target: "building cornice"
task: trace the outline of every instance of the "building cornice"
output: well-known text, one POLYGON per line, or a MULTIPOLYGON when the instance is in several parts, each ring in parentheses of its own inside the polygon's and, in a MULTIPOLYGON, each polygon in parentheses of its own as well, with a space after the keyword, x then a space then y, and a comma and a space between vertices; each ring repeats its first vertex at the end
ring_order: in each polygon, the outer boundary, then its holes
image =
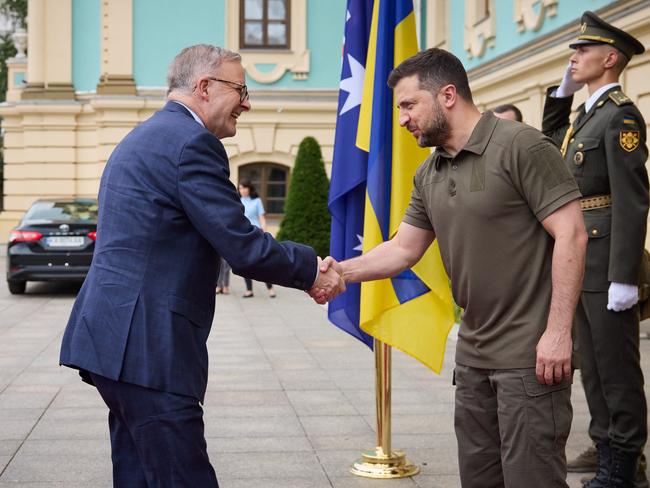
MULTIPOLYGON (((517 47, 515 50, 499 56, 475 68, 468 70, 468 75, 470 82, 479 79, 499 71, 503 72, 505 68, 527 60, 534 56, 556 48, 560 49, 567 46, 571 40, 575 38, 581 20, 577 19, 553 31, 534 40, 517 47)), ((631 20, 625 25, 626 29, 632 30, 641 23, 647 23, 647 16, 639 15, 633 15, 642 10, 650 10, 648 0, 620 0, 596 11, 598 15, 604 18, 609 22, 614 23, 619 19, 626 17, 631 20)))

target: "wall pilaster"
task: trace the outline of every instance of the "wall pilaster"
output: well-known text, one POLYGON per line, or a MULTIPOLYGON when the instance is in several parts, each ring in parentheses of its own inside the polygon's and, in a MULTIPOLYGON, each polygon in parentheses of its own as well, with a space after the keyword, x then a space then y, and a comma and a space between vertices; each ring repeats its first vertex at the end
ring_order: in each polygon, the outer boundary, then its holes
POLYGON ((132 0, 101 0, 102 35, 101 40, 101 73, 96 92, 101 95, 136 95, 136 87, 133 75, 133 9, 132 0))
POLYGON ((28 42, 29 56, 27 62, 27 85, 21 95, 22 100, 43 99, 74 99, 74 91, 72 83, 72 0, 29 0, 28 7, 28 42))

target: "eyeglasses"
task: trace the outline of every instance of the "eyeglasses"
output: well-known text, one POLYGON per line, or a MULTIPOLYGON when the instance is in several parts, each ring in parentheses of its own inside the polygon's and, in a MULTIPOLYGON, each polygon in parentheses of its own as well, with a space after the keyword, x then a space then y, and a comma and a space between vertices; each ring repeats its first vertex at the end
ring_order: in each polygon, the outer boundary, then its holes
POLYGON ((209 80, 225 83, 230 85, 234 85, 234 89, 238 91, 240 99, 240 104, 249 99, 249 95, 247 85, 243 84, 233 81, 212 77, 208 77, 209 80))

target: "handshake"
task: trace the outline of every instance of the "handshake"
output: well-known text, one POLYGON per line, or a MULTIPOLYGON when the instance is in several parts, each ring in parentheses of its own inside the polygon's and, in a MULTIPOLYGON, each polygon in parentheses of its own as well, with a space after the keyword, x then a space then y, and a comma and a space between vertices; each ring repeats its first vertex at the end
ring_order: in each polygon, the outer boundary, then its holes
POLYGON ((332 300, 341 293, 346 290, 346 283, 343 277, 343 266, 329 255, 323 261, 319 256, 318 261, 318 275, 313 287, 306 292, 319 304, 324 304, 332 300))

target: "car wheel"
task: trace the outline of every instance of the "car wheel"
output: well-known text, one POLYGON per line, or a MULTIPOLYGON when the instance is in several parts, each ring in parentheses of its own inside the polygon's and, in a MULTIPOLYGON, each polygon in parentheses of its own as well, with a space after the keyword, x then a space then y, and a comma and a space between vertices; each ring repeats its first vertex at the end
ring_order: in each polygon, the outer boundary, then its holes
POLYGON ((24 294, 26 289, 26 281, 9 281, 7 282, 10 293, 14 295, 24 294))

